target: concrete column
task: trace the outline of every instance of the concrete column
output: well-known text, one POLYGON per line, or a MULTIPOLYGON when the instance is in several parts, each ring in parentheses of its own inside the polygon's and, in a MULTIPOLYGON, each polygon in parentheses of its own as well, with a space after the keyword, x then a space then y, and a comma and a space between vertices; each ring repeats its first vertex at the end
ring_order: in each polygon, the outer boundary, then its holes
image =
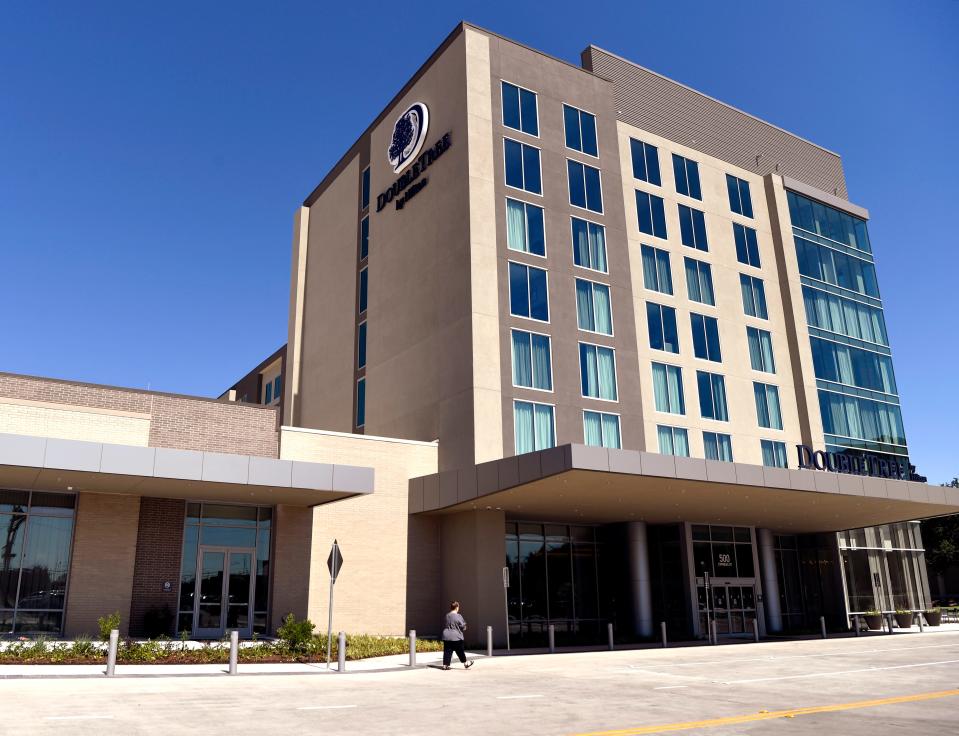
POLYGON ((651 600, 651 590, 647 534, 647 526, 645 522, 627 522, 627 530, 630 576, 634 617, 634 625, 637 635, 644 637, 649 637, 653 635, 653 626, 651 600))
POLYGON ((768 529, 756 529, 757 534, 763 593, 763 601, 769 632, 776 633, 782 631, 782 620, 780 606, 780 596, 773 533, 768 529))

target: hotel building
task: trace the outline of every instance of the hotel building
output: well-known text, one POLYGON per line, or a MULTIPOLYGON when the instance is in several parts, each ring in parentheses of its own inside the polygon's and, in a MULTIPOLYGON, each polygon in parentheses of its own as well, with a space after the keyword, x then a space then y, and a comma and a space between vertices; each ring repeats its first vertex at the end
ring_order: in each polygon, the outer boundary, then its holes
POLYGON ((595 640, 611 621, 622 637, 648 637, 663 620, 674 638, 703 637, 708 616, 722 636, 801 630, 825 618, 836 629, 864 610, 925 609, 929 596, 917 519, 959 511, 959 490, 925 485, 911 469, 864 207, 851 203, 839 155, 592 45, 576 66, 465 23, 457 26, 305 200, 295 214, 288 342, 216 401, 0 374, 0 488, 0 630, 89 632, 97 616, 120 609, 131 634, 181 631, 219 637, 227 628, 270 633, 286 612, 326 620, 329 546, 337 538, 346 562, 337 584, 335 627, 356 633, 438 632, 446 601, 459 598, 473 629, 535 642, 552 623, 561 639, 595 640))

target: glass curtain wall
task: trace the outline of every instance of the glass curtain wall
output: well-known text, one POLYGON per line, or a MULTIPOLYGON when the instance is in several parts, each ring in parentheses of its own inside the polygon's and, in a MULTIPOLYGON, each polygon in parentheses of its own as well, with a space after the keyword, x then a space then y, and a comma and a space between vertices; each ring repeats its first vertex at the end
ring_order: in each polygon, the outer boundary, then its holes
POLYGON ((886 612, 898 610, 925 610, 929 602, 928 587, 924 574, 925 568, 924 552, 918 522, 904 522, 870 528, 851 530, 839 533, 839 544, 848 599, 848 612, 852 614, 875 610, 886 612))

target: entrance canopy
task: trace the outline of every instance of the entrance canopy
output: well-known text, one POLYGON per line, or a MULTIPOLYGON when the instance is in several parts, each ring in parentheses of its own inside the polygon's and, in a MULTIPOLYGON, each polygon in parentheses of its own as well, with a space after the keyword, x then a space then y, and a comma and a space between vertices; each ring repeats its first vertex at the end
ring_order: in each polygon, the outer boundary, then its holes
POLYGON ((78 491, 270 505, 314 506, 358 495, 372 493, 374 477, 373 468, 286 460, 255 456, 112 444, 19 435, 0 434, 0 487, 25 490, 78 491))
POLYGON ((490 508, 502 510, 515 519, 593 523, 608 523, 634 520, 661 523, 684 521, 714 524, 751 525, 789 533, 826 532, 959 513, 959 490, 917 483, 811 470, 793 470, 578 445, 567 445, 410 480, 410 513, 439 514, 490 508))

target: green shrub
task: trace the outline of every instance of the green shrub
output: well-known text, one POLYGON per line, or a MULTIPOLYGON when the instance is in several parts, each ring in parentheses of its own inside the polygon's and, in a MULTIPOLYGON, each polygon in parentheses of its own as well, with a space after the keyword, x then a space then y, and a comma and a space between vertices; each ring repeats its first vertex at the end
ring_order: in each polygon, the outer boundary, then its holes
POLYGON ((297 620, 293 613, 289 613, 284 620, 282 625, 277 630, 277 635, 290 653, 306 653, 310 651, 315 625, 308 619, 297 620))
POLYGON ((70 651, 74 657, 95 657, 101 654, 100 648, 94 643, 90 637, 86 636, 78 636, 74 641, 70 651))
POLYGON ((120 628, 121 619, 119 611, 116 611, 111 614, 98 618, 99 635, 100 641, 109 641, 111 630, 120 628))

